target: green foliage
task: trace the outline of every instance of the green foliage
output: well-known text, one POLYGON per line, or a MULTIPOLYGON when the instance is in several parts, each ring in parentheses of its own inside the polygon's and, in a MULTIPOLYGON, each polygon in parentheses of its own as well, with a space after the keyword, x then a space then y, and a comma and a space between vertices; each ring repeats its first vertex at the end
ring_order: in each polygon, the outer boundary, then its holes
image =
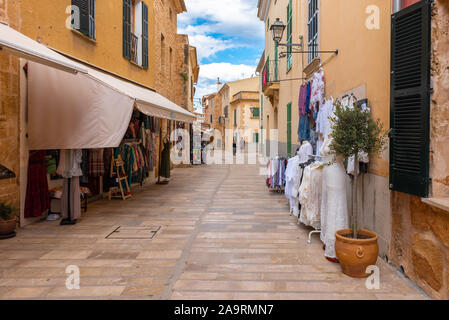
POLYGON ((11 220, 15 217, 16 208, 13 206, 6 203, 0 203, 0 220, 6 221, 11 220))
POLYGON ((389 131, 385 130, 383 125, 379 119, 374 121, 369 110, 360 108, 355 105, 351 108, 344 107, 340 104, 335 104, 335 117, 331 119, 333 131, 331 134, 333 140, 330 146, 331 151, 346 158, 356 155, 360 152, 364 152, 370 155, 378 155, 385 149, 387 142, 389 131))

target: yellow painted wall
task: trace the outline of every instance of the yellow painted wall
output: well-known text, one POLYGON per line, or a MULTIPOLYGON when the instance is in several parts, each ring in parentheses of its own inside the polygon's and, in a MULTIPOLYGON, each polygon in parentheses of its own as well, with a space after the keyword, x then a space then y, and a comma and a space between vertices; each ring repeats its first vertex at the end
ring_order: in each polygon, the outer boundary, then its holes
POLYGON ((149 87, 154 87, 155 78, 154 45, 154 0, 144 0, 149 9, 149 68, 148 71, 133 64, 123 56, 123 0, 97 0, 95 13, 96 41, 93 42, 66 27, 66 19, 70 16, 66 13, 66 8, 71 5, 71 0, 22 0, 21 13, 21 21, 19 27, 20 32, 35 40, 41 39, 42 43, 62 52, 119 75, 149 87))
MULTIPOLYGON (((387 128, 389 127, 390 109, 390 62, 391 6, 390 1, 380 0, 347 0, 343 1, 321 0, 320 22, 320 50, 339 50, 339 55, 333 58, 324 66, 326 81, 326 97, 332 96, 336 97, 347 91, 366 84, 366 97, 371 105, 373 117, 381 120, 387 128), (367 7, 373 5, 379 8, 380 26, 379 30, 369 30, 366 26, 366 21, 369 15, 366 11, 367 7)), ((385 152, 381 158, 372 160, 369 171, 388 178, 389 170, 388 152, 385 152)), ((322 61, 329 55, 322 54, 322 61)))
MULTIPOLYGON (((391 2, 383 0, 319 0, 319 50, 339 50, 339 55, 329 59, 323 67, 325 71, 326 91, 326 97, 337 97, 350 90, 362 85, 366 85, 366 95, 371 105, 374 118, 380 118, 387 128, 389 127, 390 83, 390 24, 391 2), (365 23, 369 15, 366 11, 367 7, 373 5, 379 8, 380 30, 368 30, 365 23)), ((279 140, 282 144, 287 142, 287 104, 292 102, 292 145, 298 142, 297 132, 299 117, 298 102, 300 86, 304 81, 280 81, 279 103, 273 106, 268 99, 264 97, 264 128, 279 129, 279 140), (278 122, 274 124, 276 106, 278 122), (267 125, 267 115, 271 123, 267 125)), ((293 0, 293 43, 299 43, 299 35, 303 35, 306 50, 308 33, 308 0, 293 0)), ((286 69, 286 58, 280 59, 278 68, 280 80, 294 79, 304 77, 303 71, 307 64, 307 54, 293 54, 293 65, 288 73, 286 69)), ((268 16, 271 25, 278 18, 286 24, 288 0, 271 1, 268 16)), ((380 159, 374 159, 370 167, 371 172, 386 177, 388 176, 388 152, 385 152, 380 159)), ((270 60, 274 60, 274 43, 265 21, 266 37, 265 56, 269 55, 270 60)), ((324 63, 331 54, 320 54, 321 60, 324 63)), ((279 53, 286 51, 285 47, 279 47, 279 53)), ((286 30, 282 42, 286 42, 286 30)))

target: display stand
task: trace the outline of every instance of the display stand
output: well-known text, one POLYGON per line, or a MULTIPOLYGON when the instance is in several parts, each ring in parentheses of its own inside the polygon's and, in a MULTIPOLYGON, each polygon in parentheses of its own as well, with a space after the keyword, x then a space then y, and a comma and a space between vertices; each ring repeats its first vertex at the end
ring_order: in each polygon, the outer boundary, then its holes
POLYGON ((71 178, 68 178, 68 197, 67 202, 68 202, 67 206, 68 214, 68 218, 62 220, 60 224, 61 226, 70 225, 75 225, 77 221, 76 219, 72 220, 71 215, 71 193, 71 178))
POLYGON ((115 199, 119 199, 126 200, 132 197, 129 184, 128 183, 128 177, 126 174, 124 167, 124 163, 120 155, 118 155, 117 160, 113 158, 112 162, 111 171, 111 176, 117 175, 118 187, 114 187, 110 188, 109 193, 109 200, 115 199), (120 196, 113 195, 113 191, 114 192, 120 191, 120 196), (126 191, 123 187, 123 181, 125 183, 126 191), (116 172, 114 174, 114 168, 116 172))

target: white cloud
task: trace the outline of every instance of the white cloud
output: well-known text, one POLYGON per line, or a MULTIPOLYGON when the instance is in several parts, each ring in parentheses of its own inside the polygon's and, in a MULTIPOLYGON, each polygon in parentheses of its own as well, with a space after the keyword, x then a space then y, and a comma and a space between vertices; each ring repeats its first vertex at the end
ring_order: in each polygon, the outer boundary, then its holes
POLYGON ((233 48, 239 46, 231 40, 224 40, 207 35, 206 34, 207 27, 205 29, 203 25, 199 26, 190 26, 178 29, 178 33, 185 34, 189 34, 189 43, 197 48, 198 58, 200 62, 204 58, 209 58, 213 56, 218 52, 228 49, 233 48))
POLYGON ((219 77, 222 84, 228 82, 242 79, 250 77, 255 73, 256 66, 244 65, 244 64, 216 63, 201 65, 201 67, 198 85, 197 86, 196 97, 200 98, 205 95, 213 93, 217 91, 217 78, 219 77))
POLYGON ((263 23, 257 18, 257 0, 222 0, 218 1, 204 0, 186 0, 187 12, 179 16, 179 21, 181 25, 190 25, 194 23, 199 19, 206 21, 203 25, 211 27, 214 32, 228 36, 235 37, 242 37, 249 40, 260 40, 264 38, 264 28, 263 23))
MULTIPOLYGON (((264 24, 257 18, 257 0, 185 0, 188 12, 178 16, 179 33, 189 34, 189 43, 197 48, 200 64, 203 59, 211 59, 219 52, 230 49, 242 47, 260 46, 260 42, 264 40, 264 24)), ((216 82, 219 76, 221 83, 247 78, 254 74, 258 60, 253 65, 237 64, 219 62, 200 65, 200 73, 195 98, 200 98, 205 95, 216 92, 217 88, 216 82)))

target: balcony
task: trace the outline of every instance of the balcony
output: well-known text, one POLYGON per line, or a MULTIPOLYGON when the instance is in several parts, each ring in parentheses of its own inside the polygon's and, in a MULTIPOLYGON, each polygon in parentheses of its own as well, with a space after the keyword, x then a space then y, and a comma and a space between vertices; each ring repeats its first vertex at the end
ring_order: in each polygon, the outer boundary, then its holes
POLYGON ((269 97, 272 98, 277 94, 279 93, 280 85, 279 79, 278 76, 278 61, 272 60, 267 60, 262 72, 262 76, 263 82, 262 82, 264 94, 269 97))
POLYGON ((138 38, 135 34, 131 33, 131 61, 134 63, 138 64, 138 38))

